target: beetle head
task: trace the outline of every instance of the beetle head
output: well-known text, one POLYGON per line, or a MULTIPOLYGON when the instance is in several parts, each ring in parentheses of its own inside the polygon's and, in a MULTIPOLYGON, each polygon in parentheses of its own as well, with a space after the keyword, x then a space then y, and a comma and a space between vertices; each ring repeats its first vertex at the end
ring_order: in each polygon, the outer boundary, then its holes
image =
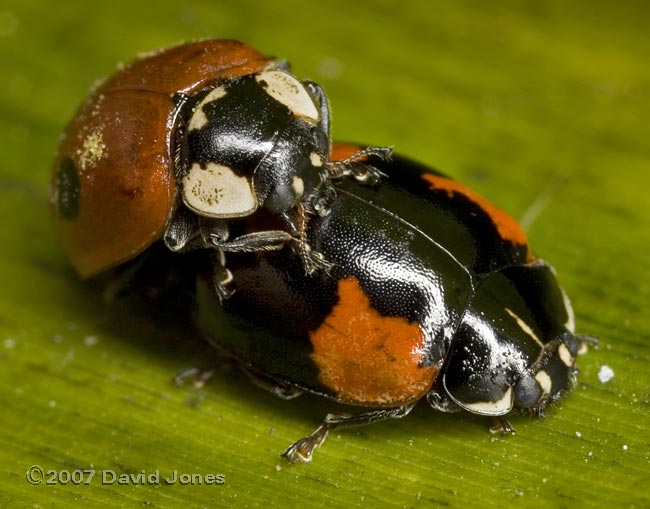
POLYGON ((510 267, 490 275, 478 285, 474 298, 464 316, 450 348, 442 381, 445 393, 457 406, 474 413, 492 416, 505 415, 515 408, 542 414, 546 406, 557 399, 573 385, 577 370, 574 363, 581 342, 573 333, 573 314, 568 300, 557 283, 552 268, 542 263, 538 262, 530 266, 510 267))
POLYGON ((253 177, 253 186, 258 197, 265 208, 275 213, 283 213, 295 206, 299 200, 306 201, 321 182, 321 178, 328 155, 329 145, 329 140, 320 125, 313 125, 305 121, 294 121, 282 134, 257 168, 253 177))

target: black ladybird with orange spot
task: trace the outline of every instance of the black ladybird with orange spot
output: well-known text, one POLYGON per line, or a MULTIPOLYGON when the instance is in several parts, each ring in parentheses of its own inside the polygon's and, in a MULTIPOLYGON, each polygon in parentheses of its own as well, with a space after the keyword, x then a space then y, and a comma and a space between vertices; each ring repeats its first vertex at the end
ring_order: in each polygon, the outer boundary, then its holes
MULTIPOLYGON (((239 254, 229 261, 235 280, 233 295, 222 303, 215 296, 209 277, 198 282, 198 323, 217 346, 236 358, 259 383, 279 395, 289 399, 307 391, 358 408, 357 413, 328 415, 314 433, 292 445, 284 454, 290 462, 309 460, 332 428, 404 416, 424 397, 437 411, 464 411, 491 417, 494 430, 513 431, 504 416, 520 410, 540 415, 572 387, 576 376, 575 358, 586 337, 575 335, 572 309, 550 266, 533 255, 523 231, 514 219, 465 186, 426 167, 398 156, 389 162, 371 156, 366 161, 385 175, 377 184, 364 186, 350 180, 337 184, 336 196, 323 213, 311 221, 307 230, 308 242, 332 264, 330 270, 306 275, 296 254, 289 249, 269 253, 239 254)), ((341 159, 358 152, 359 146, 334 145, 333 159, 341 159)))

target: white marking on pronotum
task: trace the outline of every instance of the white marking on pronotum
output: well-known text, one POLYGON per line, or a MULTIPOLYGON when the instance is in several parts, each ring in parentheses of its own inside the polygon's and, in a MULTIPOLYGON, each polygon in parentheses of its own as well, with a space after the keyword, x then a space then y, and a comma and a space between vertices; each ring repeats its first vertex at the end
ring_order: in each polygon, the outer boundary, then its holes
POLYGON ((208 119, 203 110, 204 106, 208 104, 224 97, 227 93, 224 87, 220 86, 212 90, 196 107, 190 119, 188 126, 189 131, 195 130, 203 128, 208 123, 208 119))
POLYGON ((198 163, 194 163, 182 181, 182 194, 184 203, 192 210, 202 216, 219 218, 240 217, 250 215, 257 207, 257 199, 250 183, 245 177, 236 175, 229 167, 210 162, 204 170, 198 163))
POLYGON ((512 388, 508 387, 502 398, 496 401, 492 401, 471 403, 465 403, 455 400, 461 407, 478 414, 496 416, 506 414, 512 407, 513 403, 512 392, 512 388))
POLYGON ((558 348, 558 355, 561 360, 567 367, 571 367, 573 364, 573 357, 567 347, 563 342, 558 348))
POLYGON ((319 111, 309 93, 301 82, 289 73, 282 71, 266 71, 256 75, 257 82, 263 85, 267 93, 277 101, 286 106, 292 113, 298 117, 303 117, 315 122, 319 121, 320 117, 319 111))
POLYGON ((313 167, 322 167, 323 165, 323 159, 321 155, 315 152, 311 152, 313 153, 310 153, 310 161, 313 167))
POLYGON ((544 394, 550 394, 552 387, 552 382, 551 378, 547 372, 541 369, 534 377, 544 394))
POLYGON ((538 343, 543 349, 544 345, 534 332, 528 325, 524 320, 511 310, 509 308, 505 308, 506 312, 514 319, 522 330, 527 334, 537 343, 538 343))

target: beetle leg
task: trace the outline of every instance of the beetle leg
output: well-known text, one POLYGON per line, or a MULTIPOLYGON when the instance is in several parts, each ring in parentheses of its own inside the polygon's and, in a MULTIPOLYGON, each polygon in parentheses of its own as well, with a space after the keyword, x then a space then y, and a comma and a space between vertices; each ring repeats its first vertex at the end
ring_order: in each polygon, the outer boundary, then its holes
POLYGON ((311 461, 313 453, 325 440, 330 430, 343 426, 358 425, 368 424, 388 419, 404 417, 411 411, 415 403, 395 408, 383 409, 377 409, 355 414, 327 414, 321 425, 308 436, 297 441, 288 448, 282 455, 291 463, 311 461))
POLYGON ((232 285, 234 279, 232 273, 226 267, 225 253, 221 250, 218 249, 212 258, 213 260, 213 269, 212 278, 213 286, 219 297, 221 303, 232 296, 234 292, 232 285))
POLYGON ((442 386, 438 387, 434 386, 430 390, 427 395, 427 400, 431 407, 435 410, 447 413, 457 412, 461 408, 451 400, 442 386))
POLYGON ((228 233, 227 224, 223 221, 200 217, 184 209, 179 209, 166 229, 164 235, 164 243, 171 251, 179 252, 212 247, 227 252, 249 252, 268 251, 280 249, 290 242, 296 240, 291 234, 281 230, 269 230, 245 234, 233 239, 228 239, 228 233))
POLYGON ((183 385, 186 380, 190 380, 195 388, 200 388, 204 386, 206 382, 212 378, 215 372, 215 369, 199 368, 188 368, 178 372, 174 378, 174 384, 179 387, 183 385))
POLYGON ((306 238, 308 219, 307 209, 306 205, 300 203, 296 206, 297 218, 296 228, 298 236, 298 251, 308 276, 319 270, 329 273, 333 265, 327 261, 323 255, 319 252, 312 250, 306 238))
POLYGON ((211 246, 211 238, 215 237, 223 240, 228 238, 228 230, 227 225, 223 220, 200 217, 193 213, 182 207, 177 210, 165 231, 163 237, 164 242, 167 248, 174 252, 184 252, 196 249, 202 249, 211 246))
POLYGON ((291 65, 287 60, 283 59, 278 59, 280 60, 273 60, 267 65, 266 70, 280 70, 284 71, 291 72, 291 65))
POLYGON ((348 158, 338 161, 331 161, 326 164, 326 170, 328 179, 335 180, 351 176, 360 183, 370 185, 376 184, 381 178, 385 176, 381 171, 370 164, 369 159, 373 158, 378 158, 381 160, 389 160, 392 153, 392 148, 388 147, 377 147, 371 146, 360 150, 348 158))
POLYGON ((283 248, 289 242, 297 240, 285 231, 271 231, 257 232, 243 235, 227 241, 221 240, 218 234, 211 235, 208 246, 215 248, 215 254, 213 258, 213 267, 212 280, 214 288, 222 302, 232 296, 234 292, 232 285, 234 279, 230 270, 226 267, 225 252, 260 252, 276 250, 283 248))
POLYGON ((306 275, 310 275, 318 271, 322 271, 329 274, 334 265, 326 260, 322 253, 312 250, 308 244, 303 242, 298 241, 298 250, 302 260, 306 275))
POLYGON ((210 235, 210 245, 226 252, 249 252, 272 251, 280 249, 290 242, 295 241, 295 238, 285 231, 279 230, 270 230, 257 232, 248 233, 227 241, 221 240, 218 235, 210 235))
POLYGON ((319 270, 329 274, 333 264, 327 261, 323 255, 316 251, 312 250, 307 240, 307 225, 309 220, 308 216, 311 209, 309 205, 300 202, 290 211, 285 212, 281 215, 284 221, 293 235, 292 240, 296 251, 300 257, 304 267, 306 275, 310 275, 319 270))
POLYGON ((166 247, 172 251, 176 252, 184 250, 195 236, 198 226, 197 222, 193 216, 183 209, 179 209, 174 215, 167 227, 164 233, 163 238, 166 247))
POLYGON ((272 377, 265 375, 247 367, 241 367, 244 371, 251 379, 254 383, 263 389, 285 400, 290 400, 302 395, 304 391, 288 383, 280 381, 272 377))
POLYGON ((512 426, 507 419, 502 416, 494 416, 489 418, 491 423, 490 428, 490 432, 496 434, 496 433, 509 434, 515 434, 516 432, 512 426))
POLYGON ((317 270, 329 270, 331 266, 320 253, 311 250, 309 246, 305 241, 295 237, 286 232, 279 230, 270 230, 245 234, 227 241, 221 241, 215 236, 211 241, 211 245, 225 252, 266 252, 282 249, 285 245, 293 243, 297 244, 297 249, 305 266, 307 274, 310 274, 317 270))
MULTIPOLYGON (((384 161, 390 160, 392 153, 392 148, 386 147, 369 146, 358 151, 348 158, 338 161, 330 161, 325 164, 324 182, 325 186, 331 181, 351 176, 361 183, 373 185, 386 175, 369 163, 374 158, 384 161)), ((311 81, 302 81, 304 85, 316 99, 319 106, 321 119, 320 125, 329 140, 330 137, 330 112, 327 97, 323 88, 311 81)))
POLYGON ((599 344, 599 340, 592 336, 580 334, 576 334, 575 337, 578 340, 579 344, 577 352, 578 356, 584 354, 588 351, 588 345, 591 345, 598 349, 599 344))

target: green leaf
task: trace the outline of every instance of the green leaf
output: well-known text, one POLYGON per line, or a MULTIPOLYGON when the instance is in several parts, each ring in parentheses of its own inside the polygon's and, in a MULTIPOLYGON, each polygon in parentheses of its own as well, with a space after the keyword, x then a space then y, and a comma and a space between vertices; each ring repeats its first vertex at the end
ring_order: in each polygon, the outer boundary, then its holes
POLYGON ((646 3, 629 1, 445 2, 239 2, 163 1, 155 3, 7 0, 0 7, 0 261, 0 506, 13 507, 248 507, 336 506, 471 507, 649 507, 647 484, 650 477, 650 319, 650 147, 650 66, 646 3), (524 221, 536 253, 554 265, 575 307, 579 331, 600 337, 600 346, 579 359, 581 372, 576 390, 543 418, 513 417, 518 434, 507 437, 489 435, 485 420, 467 415, 442 415, 422 404, 406 419, 336 432, 315 455, 312 464, 290 465, 278 456, 290 443, 312 431, 329 407, 316 398, 283 402, 261 391, 236 370, 223 370, 203 389, 173 387, 172 376, 183 367, 210 365, 214 354, 188 326, 131 304, 103 305, 99 286, 80 282, 66 262, 52 230, 47 195, 48 169, 61 131, 93 83, 139 52, 199 37, 236 37, 265 52, 289 59, 296 73, 325 85, 334 114, 334 135, 339 139, 386 145, 451 174, 524 221), (102 483, 101 471, 117 474, 160 471, 161 484, 102 483), (223 474, 224 484, 166 484, 162 478, 176 471, 181 474, 223 474), (88 484, 62 483, 74 468, 98 471, 88 484), (31 464, 46 470, 44 482, 32 486, 25 475, 31 464), (615 376, 605 383, 598 375, 607 366, 615 376), (59 473, 54 485, 47 484, 49 469, 59 473))

